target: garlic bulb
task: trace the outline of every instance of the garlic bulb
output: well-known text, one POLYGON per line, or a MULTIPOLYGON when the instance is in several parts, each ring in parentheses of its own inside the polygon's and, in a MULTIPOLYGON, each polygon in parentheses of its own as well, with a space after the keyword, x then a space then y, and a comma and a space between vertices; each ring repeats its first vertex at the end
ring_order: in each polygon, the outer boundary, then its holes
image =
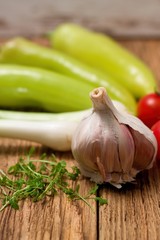
POLYGON ((157 142, 151 130, 147 127, 136 117, 131 115, 124 111, 119 112, 112 103, 107 94, 105 88, 102 87, 95 89, 89 94, 93 104, 93 111, 81 121, 75 131, 72 140, 72 152, 74 157, 77 161, 80 169, 83 175, 89 177, 94 181, 98 183, 108 182, 119 187, 124 183, 134 181, 137 173, 145 169, 151 168, 155 159, 157 151, 157 142))

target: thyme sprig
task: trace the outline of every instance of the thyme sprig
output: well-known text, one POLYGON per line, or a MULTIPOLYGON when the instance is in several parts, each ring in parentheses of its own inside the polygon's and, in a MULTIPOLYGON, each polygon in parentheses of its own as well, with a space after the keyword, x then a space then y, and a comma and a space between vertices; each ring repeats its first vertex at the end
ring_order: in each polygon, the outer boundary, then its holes
POLYGON ((76 182, 75 188, 71 187, 71 181, 77 181, 80 175, 80 170, 75 166, 72 167, 71 170, 68 170, 65 160, 57 161, 54 155, 51 156, 48 161, 46 154, 43 154, 40 159, 32 159, 31 157, 33 153, 33 147, 29 152, 26 157, 20 157, 17 163, 9 168, 7 173, 1 170, 0 171, 0 197, 2 201, 0 212, 6 207, 10 205, 13 209, 19 209, 19 201, 29 198, 34 202, 39 201, 43 199, 47 196, 53 196, 61 192, 65 193, 68 198, 72 200, 81 200, 85 202, 91 209, 92 207, 88 200, 91 199, 97 201, 100 205, 107 204, 107 200, 101 197, 97 197, 96 194, 99 187, 96 183, 89 191, 86 196, 82 196, 79 191, 80 185, 76 182))

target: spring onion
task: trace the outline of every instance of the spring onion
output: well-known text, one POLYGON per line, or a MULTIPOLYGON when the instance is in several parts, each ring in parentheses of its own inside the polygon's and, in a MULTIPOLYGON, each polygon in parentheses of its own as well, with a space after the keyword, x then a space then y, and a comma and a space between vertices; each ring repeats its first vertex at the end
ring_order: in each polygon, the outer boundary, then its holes
MULTIPOLYGON (((91 113, 93 109, 88 109, 88 110, 72 112, 58 113, 40 113, 30 112, 12 111, 0 110, 0 137, 10 138, 17 139, 21 139, 39 143, 49 147, 55 150, 62 151, 67 151, 71 150, 71 142, 73 134, 78 124, 83 118, 91 113)), ((122 111, 127 111, 124 105, 116 101, 113 101, 115 106, 122 111)))

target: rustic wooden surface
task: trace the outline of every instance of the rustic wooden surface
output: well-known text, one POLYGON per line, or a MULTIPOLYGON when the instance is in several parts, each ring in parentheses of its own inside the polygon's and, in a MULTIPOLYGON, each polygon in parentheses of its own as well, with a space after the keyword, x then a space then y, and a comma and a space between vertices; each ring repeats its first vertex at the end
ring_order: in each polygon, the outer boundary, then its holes
MULTIPOLYGON (((51 199, 48 199, 44 202, 33 203, 29 200, 22 201, 20 204, 20 210, 16 211, 8 207, 4 211, 0 213, 0 239, 3 240, 66 240, 142 240, 160 240, 160 166, 156 164, 151 170, 140 173, 137 177, 137 184, 126 184, 123 188, 119 190, 109 185, 103 186, 101 190, 101 194, 108 199, 108 205, 99 207, 92 202, 95 213, 92 212, 89 207, 82 202, 71 202, 62 194, 51 199)), ((28 151, 30 147, 34 145, 36 150, 35 156, 39 157, 42 152, 50 153, 53 151, 38 144, 18 140, 0 139, 0 168, 4 170, 17 161, 19 157, 28 151)), ((151 67, 158 81, 160 81, 160 73, 159 69, 160 57, 160 41, 156 40, 140 41, 141 40, 131 41, 124 41, 119 42, 132 51, 151 67)), ((70 152, 64 153, 54 152, 57 158, 64 159, 70 164, 75 164, 70 152)), ((86 193, 91 184, 89 180, 82 177, 81 184, 81 191, 86 193)), ((40 41, 37 37, 34 41, 40 41)))
POLYGON ((160 9, 160 2, 156 0, 137 0, 139 1, 125 0, 87 0, 83 1, 79 0, 54 0, 29 0, 25 1, 15 0, 14 1, 8 0, 0 0, 0 36, 2 37, 21 34, 26 35, 24 36, 41 34, 52 29, 61 22, 74 22, 79 23, 97 30, 105 31, 106 32, 117 37, 140 37, 156 37, 160 38, 160 19, 159 15, 160 9))

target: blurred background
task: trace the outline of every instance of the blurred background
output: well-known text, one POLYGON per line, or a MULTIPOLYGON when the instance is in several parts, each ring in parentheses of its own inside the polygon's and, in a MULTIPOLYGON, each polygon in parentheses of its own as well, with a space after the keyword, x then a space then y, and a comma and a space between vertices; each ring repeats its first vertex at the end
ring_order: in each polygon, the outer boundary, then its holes
POLYGON ((160 38, 160 1, 156 0, 84 0, 86 1, 78 0, 11 0, 0 0, 0 34, 1 38, 16 35, 33 36, 41 35, 52 29, 60 23, 69 21, 76 22, 96 30, 99 30, 107 33, 113 36, 126 38, 141 37, 149 37, 160 38))

